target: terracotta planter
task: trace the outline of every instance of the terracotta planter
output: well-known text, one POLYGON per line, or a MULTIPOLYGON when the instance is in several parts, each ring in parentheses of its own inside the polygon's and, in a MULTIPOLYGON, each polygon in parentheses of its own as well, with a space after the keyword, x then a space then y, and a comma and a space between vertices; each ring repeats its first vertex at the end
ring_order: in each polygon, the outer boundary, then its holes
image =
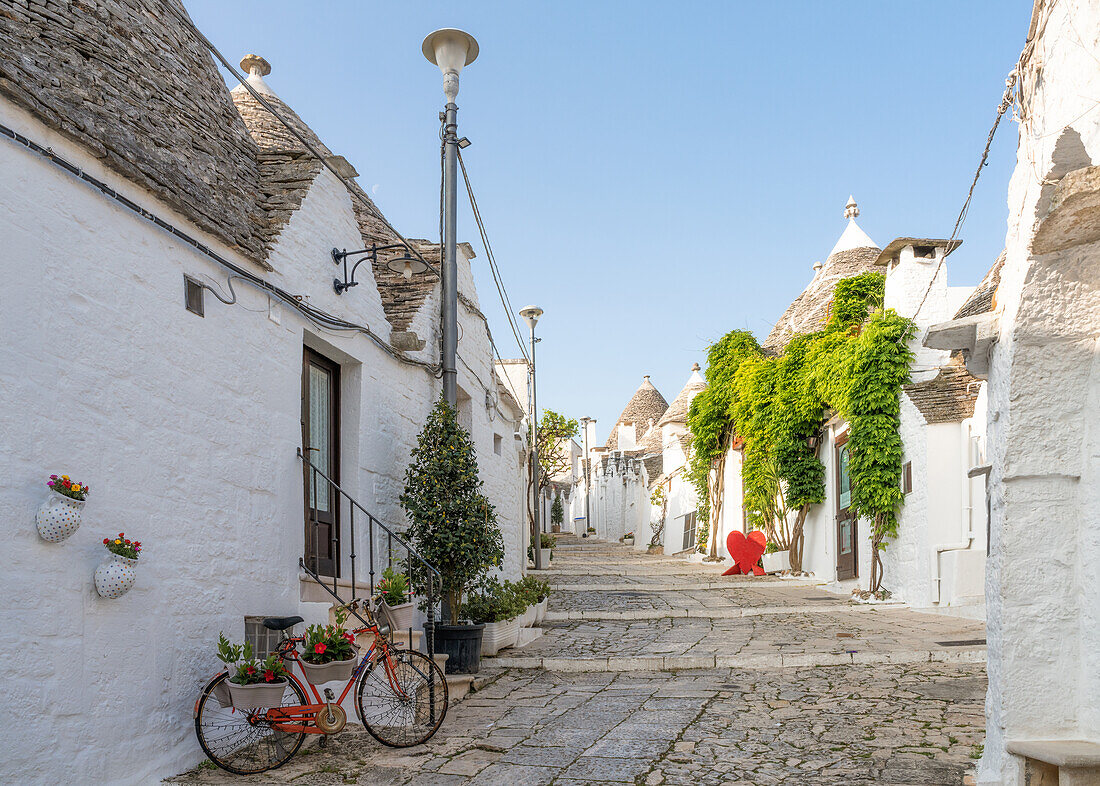
POLYGON ((766 553, 762 556, 761 561, 765 573, 773 573, 785 571, 790 571, 790 566, 789 551, 785 550, 771 553, 766 553))
POLYGON ((300 664, 307 679, 315 685, 333 681, 348 681, 354 671, 357 661, 357 655, 353 655, 350 659, 339 661, 333 661, 323 664, 312 664, 303 660, 300 664))
POLYGON ((244 710, 282 706, 284 692, 289 681, 285 679, 272 683, 260 683, 249 685, 239 685, 231 682, 227 682, 233 706, 238 709, 244 710))
POLYGON ((36 526, 40 537, 49 542, 61 542, 71 536, 80 527, 82 510, 87 500, 76 500, 51 489, 49 495, 37 511, 35 518, 36 526))
POLYGON ((395 632, 400 631, 407 631, 412 627, 414 614, 414 605, 412 601, 395 606, 391 606, 383 600, 382 602, 390 617, 395 632))
POLYGON ((138 560, 111 553, 108 559, 97 567, 94 574, 95 585, 98 593, 103 597, 109 599, 118 599, 127 593, 132 587, 136 579, 136 567, 138 560))
POLYGON ((520 624, 520 616, 508 620, 485 624, 482 640, 482 655, 489 656, 495 655, 502 649, 513 646, 517 643, 520 624))

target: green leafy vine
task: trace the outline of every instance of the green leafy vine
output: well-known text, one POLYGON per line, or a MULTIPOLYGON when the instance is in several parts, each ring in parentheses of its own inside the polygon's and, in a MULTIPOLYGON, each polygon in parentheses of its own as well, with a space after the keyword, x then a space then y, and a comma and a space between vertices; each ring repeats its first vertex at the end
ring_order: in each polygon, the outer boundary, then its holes
POLYGON ((899 431, 901 386, 909 380, 911 321, 883 308, 884 276, 870 272, 839 281, 826 326, 820 331, 793 337, 780 357, 766 355, 748 331, 731 331, 708 349, 707 388, 694 398, 687 421, 693 437, 689 473, 701 499, 699 514, 712 530, 720 511, 721 467, 734 438, 743 442, 742 475, 746 516, 780 549, 790 549, 792 569, 801 570, 804 522, 812 506, 825 501, 825 469, 818 455, 824 424, 831 412, 848 420, 853 513, 872 522, 872 590, 880 589, 882 574, 879 552, 897 531, 897 511, 903 499, 900 487, 902 448, 899 431))

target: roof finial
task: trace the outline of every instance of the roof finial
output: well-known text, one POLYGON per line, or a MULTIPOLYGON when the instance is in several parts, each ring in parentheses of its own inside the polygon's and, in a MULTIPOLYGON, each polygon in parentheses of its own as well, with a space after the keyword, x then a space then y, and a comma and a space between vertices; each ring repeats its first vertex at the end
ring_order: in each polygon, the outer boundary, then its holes
POLYGON ((700 371, 700 366, 697 362, 695 363, 694 363, 692 367, 692 371, 700 371))
MULTIPOLYGON (((257 92, 269 96, 277 96, 265 82, 263 77, 271 73, 271 66, 264 58, 254 54, 247 54, 240 62, 240 67, 245 73, 245 81, 257 92)), ((234 89, 244 90, 243 86, 234 89)))
POLYGON ((850 195, 845 207, 844 216, 849 219, 854 219, 860 215, 860 213, 857 204, 852 195, 850 195))

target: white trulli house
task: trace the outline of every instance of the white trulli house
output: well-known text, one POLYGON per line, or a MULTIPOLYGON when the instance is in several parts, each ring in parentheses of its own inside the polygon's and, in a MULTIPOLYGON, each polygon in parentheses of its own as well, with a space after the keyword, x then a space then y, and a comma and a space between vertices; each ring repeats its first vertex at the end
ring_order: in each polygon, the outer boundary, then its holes
MULTIPOLYGON (((368 595, 370 574, 388 565, 389 549, 382 540, 368 565, 369 527, 361 517, 352 538, 347 500, 318 487, 307 496, 301 448, 381 522, 400 530, 405 519, 397 501, 416 436, 437 397, 439 281, 431 273, 407 280, 380 263, 358 268, 357 286, 337 295, 332 250, 400 242, 353 179, 340 179, 240 87, 231 96, 204 45, 160 0, 120 0, 111 4, 7 5, 0 28, 0 234, 5 285, 0 292, 0 440, 4 444, 0 504, 9 590, 4 658, 8 683, 32 691, 34 709, 9 730, 0 772, 3 783, 153 783, 201 761, 191 713, 200 688, 220 665, 213 655, 219 631, 267 647, 254 618, 277 614, 327 620, 327 597, 299 571, 300 558, 350 591, 352 550, 359 555, 356 594, 368 595), (60 544, 41 540, 33 523, 49 474, 64 472, 92 486, 80 529, 60 544), (117 600, 102 599, 93 587, 92 573, 104 558, 103 538, 122 531, 144 543, 133 590, 117 600)), ((477 305, 467 246, 460 260, 460 417, 473 436, 487 493, 498 509, 507 547, 506 574, 518 577, 524 556, 523 467, 515 436, 522 413, 494 377, 488 329, 477 305)), ((268 86, 263 58, 249 57, 250 82, 325 158, 332 154, 268 86)), ((438 247, 414 240, 413 248, 437 265, 438 247)))
POLYGON ((1083 0, 1036 0, 1017 76, 1016 110, 1020 124, 1017 163, 1008 191, 1009 220, 1003 261, 983 307, 931 328, 925 343, 934 348, 962 351, 969 372, 988 381, 987 407, 990 532, 986 589, 989 691, 986 703, 987 735, 978 775, 979 784, 1013 786, 1038 783, 1085 784, 1100 782, 1100 225, 1100 117, 1095 110, 1100 86, 1100 6, 1083 0))
MULTIPOLYGON (((982 616, 985 538, 984 476, 973 471, 984 463, 983 386, 967 372, 957 354, 924 348, 920 342, 929 325, 953 314, 982 308, 988 287, 947 287, 946 240, 898 238, 882 250, 858 225, 859 208, 851 197, 844 209, 849 223, 823 264, 814 265, 814 279, 785 312, 762 345, 766 352, 780 354, 793 335, 820 330, 826 323, 838 281, 875 270, 885 274, 885 306, 915 321, 918 333, 910 344, 915 354, 911 381, 901 393, 901 433, 904 451, 902 482, 906 496, 899 518, 899 537, 888 541, 883 558, 883 586, 897 598, 920 608, 967 607, 955 612, 982 616)), ((817 450, 825 469, 826 501, 811 508, 806 518, 803 569, 830 583, 837 592, 867 587, 870 576, 871 539, 868 525, 849 514, 851 488, 848 476, 848 422, 836 415, 826 421, 817 450)), ((716 544, 718 556, 725 556, 725 537, 730 531, 746 527, 741 494, 741 446, 735 441, 726 458, 716 544)))

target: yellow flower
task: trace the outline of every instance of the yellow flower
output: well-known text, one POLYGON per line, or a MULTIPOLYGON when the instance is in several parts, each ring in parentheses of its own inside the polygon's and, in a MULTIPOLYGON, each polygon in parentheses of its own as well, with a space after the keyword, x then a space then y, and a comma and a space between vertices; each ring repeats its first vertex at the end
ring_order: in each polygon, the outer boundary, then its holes
POLYGON ((65 475, 62 475, 62 479, 65 480, 70 480, 69 476, 65 475))
POLYGON ((116 544, 121 544, 122 541, 118 539, 117 539, 113 542, 116 544))
POLYGON ((74 484, 71 489, 75 492, 80 492, 82 487, 78 484, 74 484))

